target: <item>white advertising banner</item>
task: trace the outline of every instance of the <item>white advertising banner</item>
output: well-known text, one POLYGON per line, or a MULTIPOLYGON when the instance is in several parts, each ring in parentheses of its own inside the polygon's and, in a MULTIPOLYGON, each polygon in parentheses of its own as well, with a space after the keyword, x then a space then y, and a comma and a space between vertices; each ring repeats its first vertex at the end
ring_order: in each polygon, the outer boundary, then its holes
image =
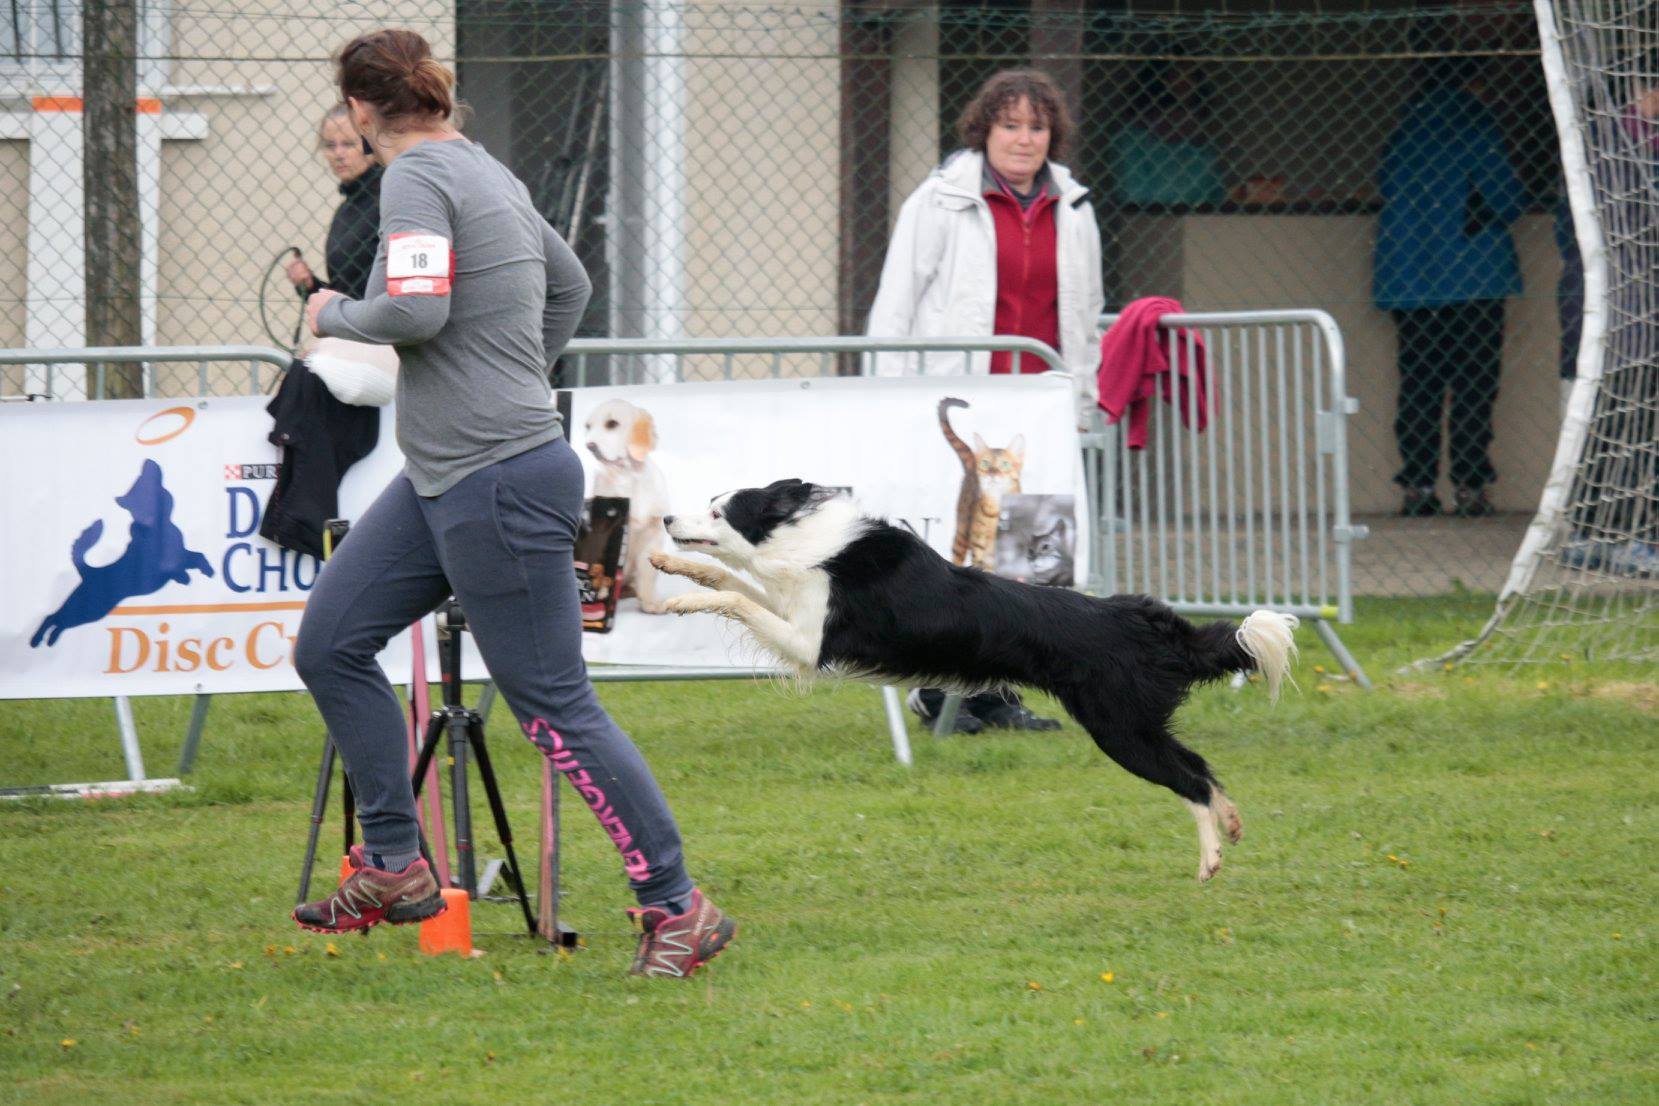
MULTIPOLYGON (((698 588, 684 578, 641 579, 639 552, 670 545, 653 516, 706 510, 712 496, 791 477, 851 490, 864 512, 909 527, 947 558, 952 557, 964 479, 1000 500, 1001 528, 995 554, 985 544, 990 528, 977 528, 981 551, 1008 574, 1052 584, 1086 577, 1089 526, 1071 380, 1063 375, 888 378, 847 377, 584 388, 571 391, 571 441, 584 456, 589 493, 630 497, 629 564, 635 567, 632 588, 669 596, 698 588), (941 402, 956 400, 945 408, 955 446, 941 424, 941 402), (1020 561, 1034 552, 1034 568, 1022 572, 1020 561)), ((611 633, 586 635, 585 656, 595 662, 700 666, 771 667, 771 659, 756 655, 732 625, 714 617, 645 613, 639 599, 623 598, 611 633)))
MULTIPOLYGON (((274 486, 277 455, 262 398, 147 400, 0 406, 0 431, 9 479, 0 484, 0 574, 11 600, 0 611, 0 698, 76 697, 299 689, 291 645, 320 564, 258 537, 260 516, 274 486)), ((610 633, 584 635, 585 655, 594 663, 751 668, 768 665, 721 620, 656 613, 662 600, 696 585, 646 568, 643 555, 668 545, 661 516, 700 510, 719 493, 790 477, 850 489, 866 512, 908 526, 948 558, 959 541, 978 562, 1031 581, 1064 585, 1087 564, 1089 525, 1070 380, 1043 375, 899 379, 837 378, 584 388, 560 394, 570 413, 570 437, 586 465, 589 495, 627 496, 631 504, 624 592, 610 633), (958 511, 970 500, 997 517, 994 527, 958 511)), ((340 491, 340 514, 355 519, 401 467, 387 408, 378 448, 349 471, 340 491)), ((394 683, 409 679, 408 635, 399 635, 382 659, 394 683)), ((468 658, 466 678, 485 677, 475 657, 468 658)))
MULTIPOLYGON (((316 558, 276 546, 258 535, 262 512, 274 488, 279 449, 267 440, 273 425, 260 396, 199 400, 137 400, 6 405, 0 408, 0 434, 8 477, 0 486, 0 577, 9 600, 0 609, 0 698, 70 697, 290 690, 302 687, 292 664, 292 642, 320 565, 316 558)), ((386 413, 377 450, 349 470, 340 490, 340 513, 355 518, 402 466, 386 413)), ((391 642, 383 659, 392 678, 407 682, 410 664, 406 633, 391 642)))

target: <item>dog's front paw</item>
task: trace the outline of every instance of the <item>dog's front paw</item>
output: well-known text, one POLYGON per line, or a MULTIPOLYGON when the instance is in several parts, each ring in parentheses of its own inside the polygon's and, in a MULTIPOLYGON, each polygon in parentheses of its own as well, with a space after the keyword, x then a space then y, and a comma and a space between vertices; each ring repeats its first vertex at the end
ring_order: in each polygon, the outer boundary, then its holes
POLYGON ((676 596, 670 598, 663 603, 661 608, 663 612, 681 615, 694 612, 697 608, 690 603, 691 596, 676 596))
POLYGON ((711 613, 727 617, 735 617, 738 606, 742 601, 741 597, 730 593, 716 592, 698 592, 671 597, 662 605, 666 612, 677 614, 700 613, 711 613))
POLYGON ((651 554, 648 559, 651 565, 660 571, 667 574, 695 578, 709 571, 710 566, 671 554, 659 551, 651 554))

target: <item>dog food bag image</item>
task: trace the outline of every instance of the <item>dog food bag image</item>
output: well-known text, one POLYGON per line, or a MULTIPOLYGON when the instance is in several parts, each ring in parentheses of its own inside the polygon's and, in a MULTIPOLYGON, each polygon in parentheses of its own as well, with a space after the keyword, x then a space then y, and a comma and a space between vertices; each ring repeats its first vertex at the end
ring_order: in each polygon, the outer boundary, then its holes
POLYGON ((1074 496, 1065 495, 1015 494, 1002 497, 995 547, 995 573, 1003 577, 1031 584, 1068 587, 1075 586, 1075 525, 1074 496))
POLYGON ((583 523, 574 546, 574 568, 578 583, 584 632, 607 633, 614 627, 617 604, 622 586, 621 567, 625 550, 629 499, 616 497, 595 497, 586 501, 583 523))

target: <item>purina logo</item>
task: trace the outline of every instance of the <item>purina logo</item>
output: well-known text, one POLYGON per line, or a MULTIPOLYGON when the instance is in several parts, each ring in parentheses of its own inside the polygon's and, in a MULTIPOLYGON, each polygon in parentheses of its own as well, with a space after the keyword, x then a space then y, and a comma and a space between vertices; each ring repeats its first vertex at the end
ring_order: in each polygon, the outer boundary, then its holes
POLYGON ((225 464, 224 469, 224 479, 228 481, 276 480, 281 466, 274 462, 253 462, 255 463, 225 464))

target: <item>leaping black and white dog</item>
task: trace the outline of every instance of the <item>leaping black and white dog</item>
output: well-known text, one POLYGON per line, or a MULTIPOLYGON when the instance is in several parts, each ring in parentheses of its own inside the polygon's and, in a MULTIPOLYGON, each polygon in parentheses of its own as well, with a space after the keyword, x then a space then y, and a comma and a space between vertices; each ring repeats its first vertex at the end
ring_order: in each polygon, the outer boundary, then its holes
POLYGON ((703 552, 754 577, 759 587, 716 565, 658 552, 651 559, 661 571, 689 578, 712 590, 675 596, 665 606, 674 613, 710 612, 741 623, 757 643, 803 676, 830 674, 884 683, 978 689, 1002 685, 1028 685, 1054 694, 1108 756, 1133 774, 1171 789, 1187 803, 1197 822, 1200 850, 1199 881, 1209 880, 1221 866, 1221 833, 1236 844, 1243 830, 1239 814, 1203 759, 1171 736, 1170 719, 1192 685, 1238 671, 1260 670, 1274 699, 1295 655, 1293 615, 1258 610, 1239 623, 1194 625, 1157 600, 1142 596, 1089 597, 1071 590, 1027 585, 951 564, 908 531, 860 514, 850 497, 835 490, 792 479, 717 496, 706 513, 665 517, 666 530, 679 548, 703 552))

